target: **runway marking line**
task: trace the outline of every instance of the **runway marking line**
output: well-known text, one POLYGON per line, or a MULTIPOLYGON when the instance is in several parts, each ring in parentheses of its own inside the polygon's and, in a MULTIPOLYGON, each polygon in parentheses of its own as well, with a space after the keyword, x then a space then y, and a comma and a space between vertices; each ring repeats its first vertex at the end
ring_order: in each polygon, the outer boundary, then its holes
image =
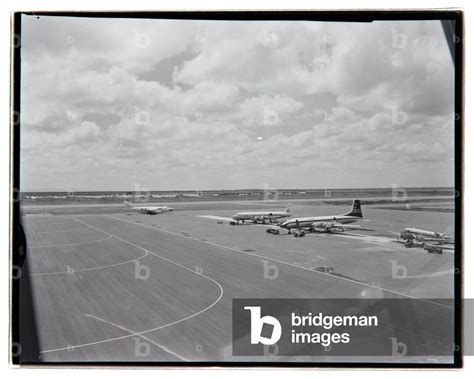
POLYGON ((71 266, 71 270, 67 271, 61 271, 45 273, 38 273, 30 274, 30 276, 45 276, 49 275, 68 274, 74 274, 78 272, 82 272, 102 269, 111 268, 123 265, 137 261, 144 258, 149 255, 149 254, 148 250, 144 255, 135 259, 124 262, 121 262, 113 264, 101 266, 93 267, 78 269, 73 269, 71 266))
POLYGON ((109 239, 113 237, 112 236, 108 236, 108 237, 101 239, 92 241, 88 241, 73 243, 64 244, 50 245, 29 246, 28 245, 27 249, 42 248, 56 247, 71 246, 87 244, 96 243, 104 241, 109 239))
POLYGON ((87 230, 91 228, 87 227, 86 228, 68 229, 64 230, 46 231, 30 231, 33 233, 43 234, 54 233, 70 232, 73 231, 87 230))
MULTIPOLYGON (((167 353, 174 356, 179 359, 185 361, 189 361, 189 360, 172 351, 164 346, 159 344, 146 336, 140 335, 139 337, 151 343, 159 348, 163 350, 167 353)), ((88 314, 83 314, 83 316, 92 318, 94 319, 115 327, 124 331, 132 334, 136 334, 137 333, 129 329, 115 323, 108 321, 96 316, 88 314)))
POLYGON ((427 274, 423 274, 408 276, 404 276, 404 278, 427 278, 440 276, 448 274, 454 274, 456 270, 452 269, 448 269, 448 270, 434 272, 434 273, 427 274))
POLYGON ((150 229, 184 238, 229 250, 248 255, 277 262, 282 264, 311 272, 315 274, 321 275, 353 283, 359 286, 371 288, 408 298, 414 299, 442 307, 451 309, 455 309, 453 307, 425 299, 419 298, 415 296, 384 288, 379 286, 360 282, 349 278, 341 277, 318 271, 288 262, 282 261, 274 258, 248 252, 235 248, 231 247, 208 241, 203 241, 197 238, 182 235, 182 234, 169 231, 163 228, 158 228, 122 219, 118 217, 107 215, 102 216, 105 217, 112 218, 124 222, 150 229))
MULTIPOLYGON (((72 224, 74 222, 57 222, 53 223, 45 222, 25 222, 25 219, 23 219, 22 222, 22 224, 26 226, 39 225, 46 225, 50 226, 55 225, 63 225, 66 223, 70 223, 72 224)), ((69 217, 65 217, 66 220, 71 220, 71 218, 69 217)), ((59 216, 51 216, 55 219, 59 216)))
MULTIPOLYGON (((220 301, 223 296, 223 289, 220 283, 214 279, 194 270, 182 265, 151 251, 141 247, 133 243, 109 233, 101 229, 88 224, 80 220, 76 219, 75 220, 96 230, 125 243, 140 250, 145 251, 154 256, 190 272, 198 276, 203 277, 217 285, 220 291, 219 296, 211 304, 197 312, 188 316, 161 326, 138 332, 134 332, 127 335, 81 344, 73 346, 45 350, 40 352, 41 354, 67 350, 70 349, 86 347, 100 344, 129 338, 136 336, 141 336, 148 333, 163 329, 167 327, 172 326, 193 318, 205 312, 215 306, 220 301)), ((91 315, 87 315, 87 317, 96 317, 91 315)))

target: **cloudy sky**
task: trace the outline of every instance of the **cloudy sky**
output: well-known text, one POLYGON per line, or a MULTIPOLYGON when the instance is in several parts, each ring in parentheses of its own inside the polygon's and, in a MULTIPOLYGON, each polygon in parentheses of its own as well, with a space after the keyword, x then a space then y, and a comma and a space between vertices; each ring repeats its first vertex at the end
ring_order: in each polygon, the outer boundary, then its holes
POLYGON ((454 86, 454 69, 441 25, 438 21, 380 22, 366 23, 276 22, 225 22, 68 18, 24 16, 22 20, 21 145, 21 178, 23 190, 132 190, 139 187, 151 190, 259 188, 328 188, 412 186, 452 186, 454 174, 454 86))

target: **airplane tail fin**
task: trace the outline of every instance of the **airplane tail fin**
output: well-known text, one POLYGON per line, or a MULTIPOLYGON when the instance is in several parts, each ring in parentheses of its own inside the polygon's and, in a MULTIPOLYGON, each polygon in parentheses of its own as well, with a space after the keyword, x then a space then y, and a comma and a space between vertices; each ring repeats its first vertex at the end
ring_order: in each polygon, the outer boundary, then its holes
POLYGON ((354 200, 353 201, 352 208, 349 212, 344 215, 346 216, 350 216, 362 218, 363 217, 362 214, 360 200, 356 199, 354 200))
POLYGON ((454 238, 454 232, 452 228, 449 228, 447 229, 443 232, 441 236, 443 237, 441 238, 452 239, 454 238))

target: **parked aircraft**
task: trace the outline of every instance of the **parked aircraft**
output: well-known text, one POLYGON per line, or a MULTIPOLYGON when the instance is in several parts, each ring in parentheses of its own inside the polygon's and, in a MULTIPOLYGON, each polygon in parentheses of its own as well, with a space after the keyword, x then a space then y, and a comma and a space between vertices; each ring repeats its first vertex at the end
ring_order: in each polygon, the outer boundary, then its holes
POLYGON ((291 216, 291 210, 289 204, 284 211, 254 211, 240 212, 232 216, 232 220, 230 222, 231 225, 237 225, 246 221, 251 221, 254 223, 260 223, 265 224, 267 220, 271 223, 276 223, 279 219, 283 218, 287 218, 291 216))
POLYGON ((267 229, 267 233, 279 234, 280 230, 279 228, 283 228, 288 230, 288 234, 291 234, 292 230, 296 229, 294 236, 297 237, 303 237, 308 232, 321 232, 344 231, 345 228, 360 229, 360 225, 352 225, 350 226, 346 225, 363 219, 360 202, 357 198, 353 203, 351 210, 346 213, 341 215, 319 216, 301 217, 289 219, 277 225, 277 227, 272 227, 267 229))
POLYGON ((173 211, 173 208, 171 208, 167 206, 160 206, 150 207, 146 206, 142 207, 134 207, 131 201, 125 200, 124 203, 124 209, 127 210, 131 210, 136 211, 141 213, 153 215, 158 214, 165 212, 173 211))
POLYGON ((421 247, 429 252, 441 254, 445 250, 454 250, 454 238, 450 234, 448 230, 442 233, 409 227, 404 229, 401 233, 390 232, 398 236, 397 242, 404 244, 406 248, 413 247, 421 247))

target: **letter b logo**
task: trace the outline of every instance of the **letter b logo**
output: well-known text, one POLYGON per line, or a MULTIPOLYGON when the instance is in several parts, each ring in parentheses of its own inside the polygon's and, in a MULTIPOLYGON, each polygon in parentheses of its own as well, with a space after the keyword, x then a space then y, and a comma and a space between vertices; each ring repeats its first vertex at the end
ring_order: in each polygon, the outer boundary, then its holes
POLYGON ((274 317, 269 315, 261 317, 261 307, 253 307, 249 306, 244 308, 245 310, 249 310, 251 318, 251 344, 256 344, 261 343, 265 345, 272 345, 279 341, 282 331, 280 322, 274 317), (272 332, 270 337, 262 336, 262 332, 265 324, 273 326, 272 332))

